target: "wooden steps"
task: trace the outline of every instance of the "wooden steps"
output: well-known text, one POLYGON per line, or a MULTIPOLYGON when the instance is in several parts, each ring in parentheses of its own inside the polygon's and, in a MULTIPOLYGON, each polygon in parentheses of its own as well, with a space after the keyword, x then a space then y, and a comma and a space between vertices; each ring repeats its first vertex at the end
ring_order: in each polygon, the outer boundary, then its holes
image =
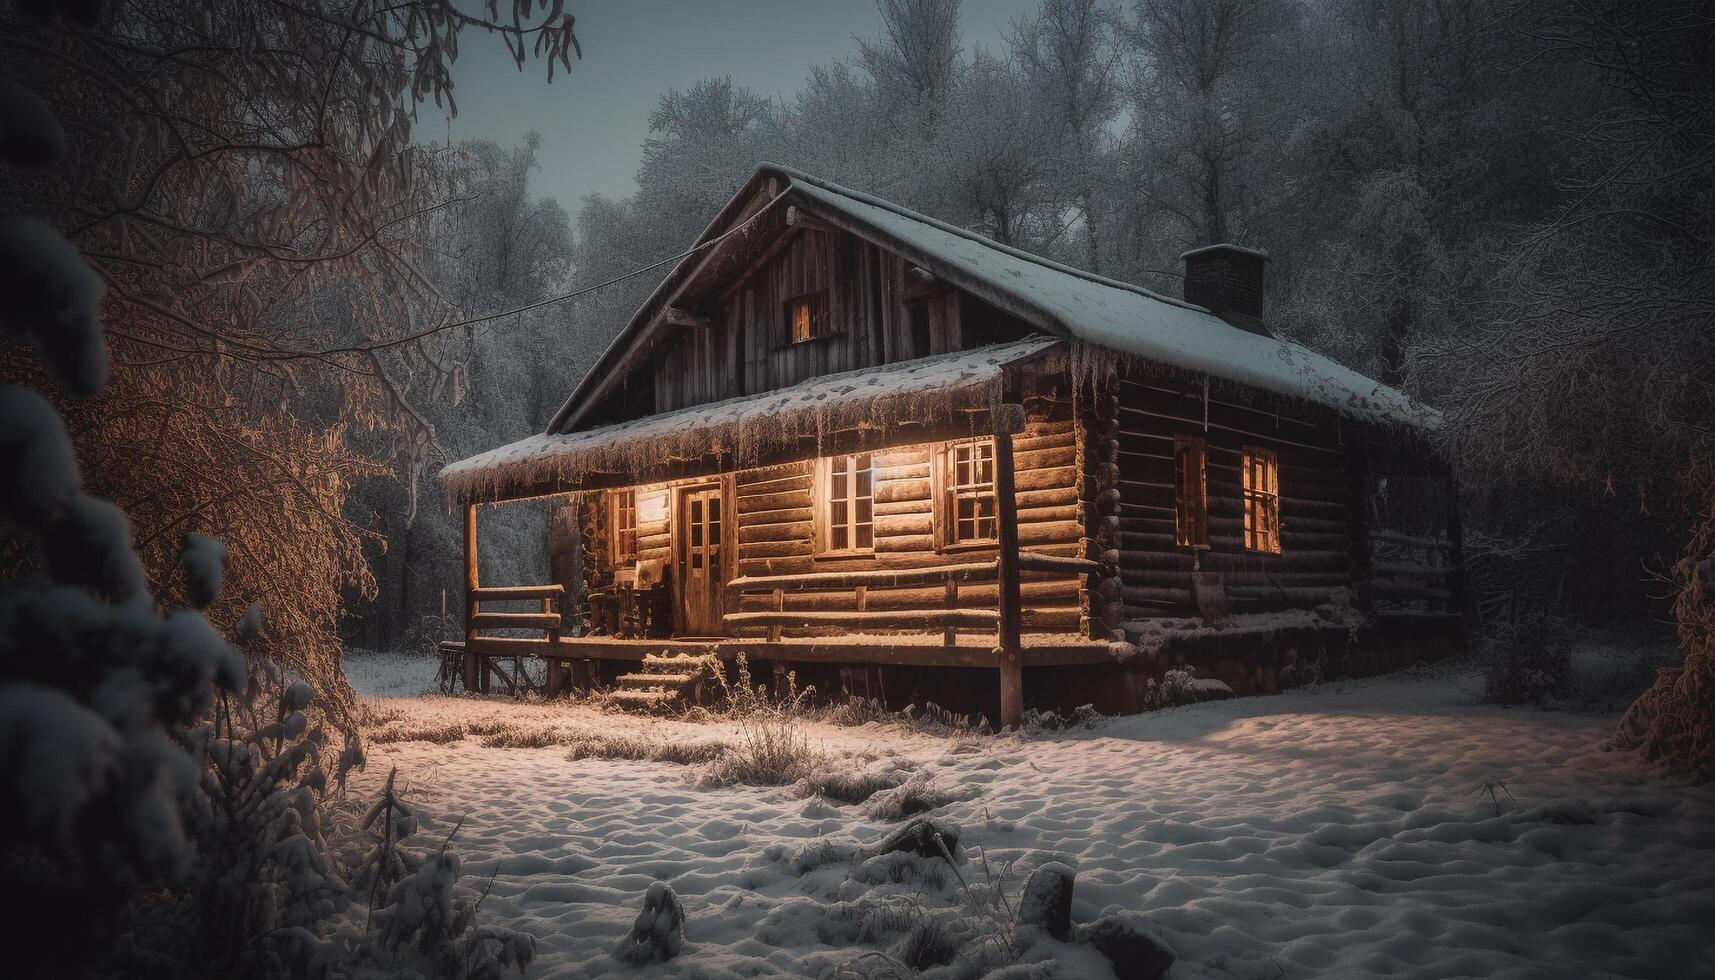
POLYGON ((718 658, 712 654, 672 656, 649 654, 644 656, 640 670, 617 677, 617 689, 610 694, 611 702, 621 707, 644 711, 662 711, 680 708, 701 702, 714 683, 715 672, 720 669, 718 658))

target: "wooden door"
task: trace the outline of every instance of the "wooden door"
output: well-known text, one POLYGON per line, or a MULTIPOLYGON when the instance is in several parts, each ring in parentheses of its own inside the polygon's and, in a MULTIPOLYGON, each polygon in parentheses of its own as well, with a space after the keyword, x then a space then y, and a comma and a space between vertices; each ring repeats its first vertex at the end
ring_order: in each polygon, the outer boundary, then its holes
POLYGON ((714 636, 722 633, 723 552, 722 547, 724 513, 721 488, 717 485, 686 490, 682 498, 682 524, 680 566, 682 632, 687 635, 714 636))

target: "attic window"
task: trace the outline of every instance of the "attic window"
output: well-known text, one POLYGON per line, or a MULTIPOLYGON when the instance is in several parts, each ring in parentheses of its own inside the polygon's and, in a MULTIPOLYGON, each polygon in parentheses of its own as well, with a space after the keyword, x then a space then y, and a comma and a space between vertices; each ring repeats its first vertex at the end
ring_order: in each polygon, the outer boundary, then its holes
POLYGON ((1271 553, 1281 553, 1279 513, 1278 459, 1275 451, 1246 447, 1242 453, 1244 544, 1247 550, 1271 553))
POLYGON ((1175 544, 1182 547, 1208 548, 1208 507, 1206 465, 1206 444, 1202 438, 1180 436, 1175 438, 1174 456, 1175 472, 1175 544))
POLYGON ((823 290, 798 296, 788 300, 785 305, 788 338, 791 343, 803 342, 828 335, 832 332, 830 320, 827 292, 823 290))

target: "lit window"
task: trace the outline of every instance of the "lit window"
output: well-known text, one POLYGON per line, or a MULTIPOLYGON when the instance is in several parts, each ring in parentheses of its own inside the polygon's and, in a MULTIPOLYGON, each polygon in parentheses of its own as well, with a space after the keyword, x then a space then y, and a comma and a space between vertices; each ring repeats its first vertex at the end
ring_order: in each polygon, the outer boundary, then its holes
POLYGON ((1202 548, 1208 547, 1208 507, 1206 469, 1206 444, 1201 438, 1177 437, 1175 441, 1175 541, 1178 546, 1202 548))
POLYGON ((637 510, 635 489, 609 491, 609 510, 611 523, 612 563, 616 568, 637 562, 637 510))
POLYGON ((947 455, 948 483, 946 491, 947 544, 955 544, 995 540, 997 536, 997 508, 994 483, 994 447, 991 439, 950 445, 947 455))
POLYGON ((785 303, 790 342, 797 343, 827 335, 830 331, 827 296, 826 292, 822 291, 793 298, 785 303))
POLYGON ((1248 550, 1276 553, 1281 552, 1279 512, 1278 465, 1276 452, 1268 450, 1248 448, 1242 452, 1244 543, 1248 550))
POLYGON ((821 493, 819 515, 821 526, 820 549, 822 553, 869 552, 874 548, 873 513, 873 467, 871 454, 854 454, 819 459, 821 493))

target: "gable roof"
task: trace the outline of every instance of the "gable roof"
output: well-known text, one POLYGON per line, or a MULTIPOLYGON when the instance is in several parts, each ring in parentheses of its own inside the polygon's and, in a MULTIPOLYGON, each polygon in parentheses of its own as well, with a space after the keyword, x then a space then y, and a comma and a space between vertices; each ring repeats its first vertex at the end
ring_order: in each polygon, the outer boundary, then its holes
MULTIPOLYGON (((779 165, 763 163, 698 239, 699 247, 727 237, 764 212, 794 204, 821 219, 897 253, 939 277, 1045 331, 1145 360, 1328 406, 1363 421, 1434 428, 1440 415, 1391 387, 1367 377, 1303 345, 1237 328, 1201 307, 1033 255, 881 199, 779 165), (744 216, 743 210, 771 187, 778 190, 762 207, 744 216)), ((695 253, 676 266, 580 382, 549 425, 548 432, 568 431, 605 391, 628 352, 647 337, 658 315, 703 260, 695 253)))

